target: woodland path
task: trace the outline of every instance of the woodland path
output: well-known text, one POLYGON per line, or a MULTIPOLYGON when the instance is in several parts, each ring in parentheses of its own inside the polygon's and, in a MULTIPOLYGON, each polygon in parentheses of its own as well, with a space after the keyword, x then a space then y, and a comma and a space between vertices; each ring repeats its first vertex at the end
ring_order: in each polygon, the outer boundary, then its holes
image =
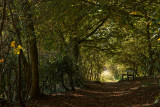
POLYGON ((57 96, 54 94, 51 96, 45 96, 40 98, 36 100, 26 102, 27 107, 160 107, 160 104, 154 105, 153 104, 155 100, 155 98, 158 94, 158 82, 157 84, 158 79, 148 78, 141 78, 143 79, 139 79, 132 81, 110 82, 102 83, 90 82, 86 83, 86 86, 88 86, 84 89, 78 89, 75 92, 71 91, 63 93, 58 93, 57 96))

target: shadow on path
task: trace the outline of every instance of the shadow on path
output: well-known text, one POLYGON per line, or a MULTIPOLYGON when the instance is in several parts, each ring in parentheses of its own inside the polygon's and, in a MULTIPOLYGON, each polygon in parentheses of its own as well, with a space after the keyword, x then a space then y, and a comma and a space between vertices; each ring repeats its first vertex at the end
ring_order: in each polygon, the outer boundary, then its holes
POLYGON ((83 89, 77 89, 77 91, 73 92, 72 91, 63 93, 58 93, 57 95, 53 94, 52 96, 47 96, 34 101, 30 101, 26 103, 27 105, 27 107, 153 107, 157 107, 160 105, 153 105, 155 98, 158 94, 158 79, 146 78, 142 78, 144 79, 138 79, 133 81, 115 82, 97 83, 92 82, 88 83, 86 83, 87 88, 83 89))

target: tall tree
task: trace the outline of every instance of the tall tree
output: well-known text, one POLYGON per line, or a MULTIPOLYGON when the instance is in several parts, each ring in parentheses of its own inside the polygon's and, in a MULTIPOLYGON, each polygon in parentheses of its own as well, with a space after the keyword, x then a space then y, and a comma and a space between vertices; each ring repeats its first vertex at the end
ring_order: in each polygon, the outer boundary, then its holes
POLYGON ((31 91, 31 95, 34 99, 36 97, 40 94, 39 83, 39 78, 38 63, 38 57, 37 42, 35 32, 33 19, 32 12, 30 6, 31 5, 28 0, 22 0, 22 9, 24 14, 25 20, 26 18, 25 25, 26 23, 26 28, 28 35, 30 39, 29 41, 30 47, 30 55, 31 59, 32 75, 32 82, 31 91))

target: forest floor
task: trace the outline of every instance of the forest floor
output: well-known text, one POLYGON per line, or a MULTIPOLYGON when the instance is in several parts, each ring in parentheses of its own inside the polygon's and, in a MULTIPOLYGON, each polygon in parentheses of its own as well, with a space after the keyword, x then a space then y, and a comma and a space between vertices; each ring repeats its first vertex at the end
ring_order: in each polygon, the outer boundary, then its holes
POLYGON ((70 91, 62 93, 59 93, 47 96, 42 97, 35 100, 30 101, 26 102, 25 103, 27 107, 160 107, 160 103, 154 105, 155 99, 158 95, 159 94, 158 89, 158 78, 138 78, 138 79, 130 81, 109 82, 104 83, 92 82, 84 83, 88 87, 81 89, 77 89, 77 91, 70 91))

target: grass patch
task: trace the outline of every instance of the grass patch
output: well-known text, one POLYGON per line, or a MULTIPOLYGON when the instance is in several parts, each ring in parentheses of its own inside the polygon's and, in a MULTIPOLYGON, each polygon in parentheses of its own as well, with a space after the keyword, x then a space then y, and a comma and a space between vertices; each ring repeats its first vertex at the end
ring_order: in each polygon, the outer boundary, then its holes
POLYGON ((147 87, 153 85, 149 82, 142 82, 141 85, 141 87, 147 87))

